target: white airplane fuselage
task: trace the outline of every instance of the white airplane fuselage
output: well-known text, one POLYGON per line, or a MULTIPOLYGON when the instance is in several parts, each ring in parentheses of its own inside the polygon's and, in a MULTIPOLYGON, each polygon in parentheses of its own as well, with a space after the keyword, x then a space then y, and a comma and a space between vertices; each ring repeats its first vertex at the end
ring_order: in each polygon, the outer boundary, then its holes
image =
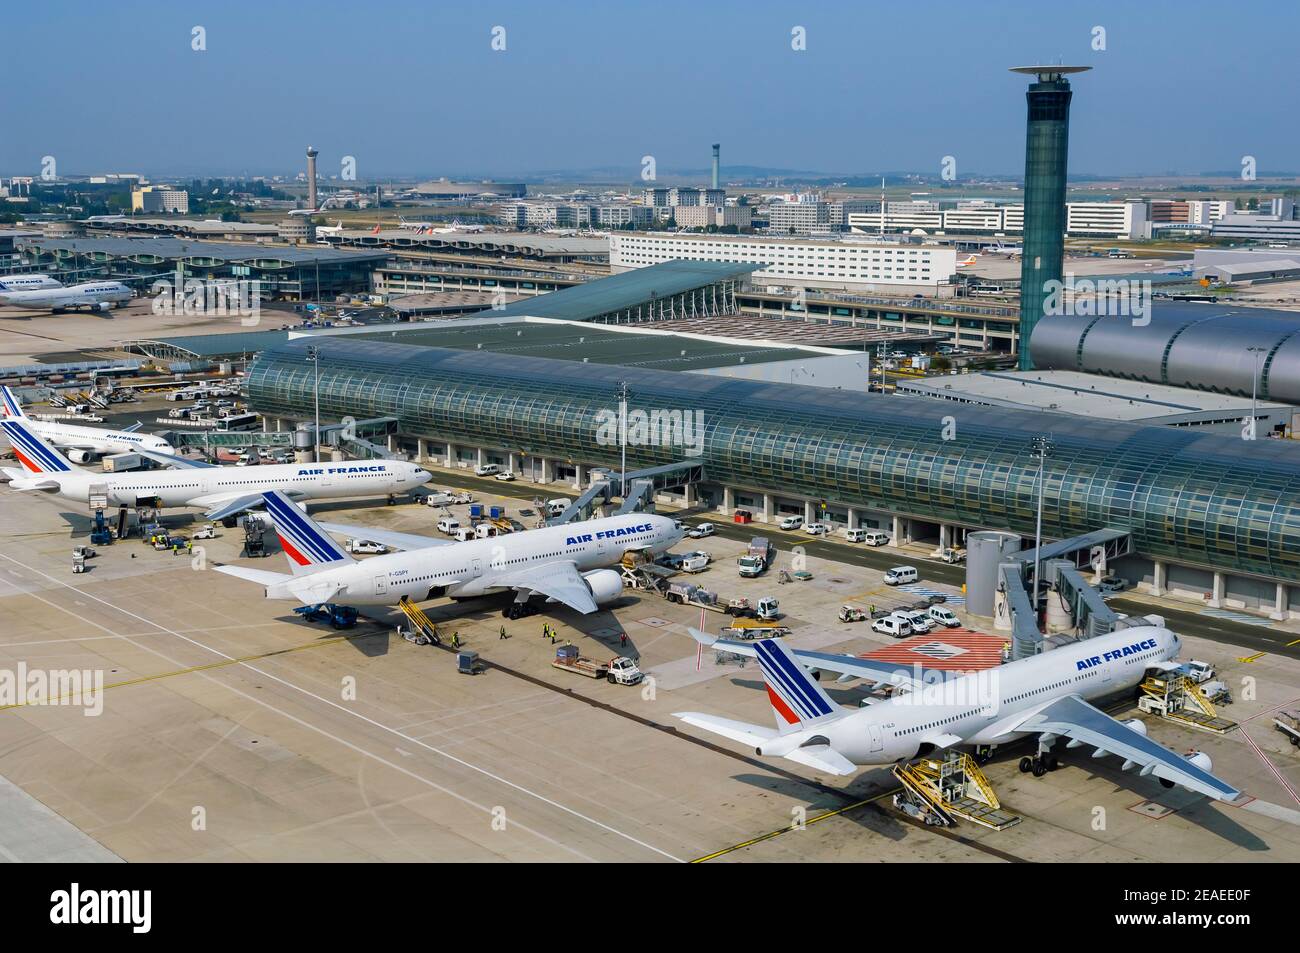
POLYGON ((1134 688, 1143 678, 1148 667, 1177 656, 1181 640, 1170 630, 1155 625, 1126 629, 968 675, 870 705, 819 730, 834 750, 858 765, 881 765, 916 757, 923 738, 936 732, 958 736, 966 745, 1003 744, 1023 736, 1025 732, 1006 734, 1006 727, 1023 717, 1025 713, 1057 698, 1076 694, 1087 700, 1134 688))
POLYGON ((13 481, 19 489, 24 481, 36 484, 57 481, 57 496, 87 504, 91 487, 105 488, 110 506, 152 505, 164 508, 205 504, 192 502, 206 497, 251 495, 278 489, 294 498, 310 500, 384 495, 407 491, 428 481, 432 474, 415 464, 384 460, 265 465, 249 467, 216 467, 99 473, 81 470, 62 473, 22 474, 13 481))
POLYGON ((24 291, 53 289, 64 287, 61 281, 44 274, 17 274, 0 276, 0 294, 24 291))
MULTIPOLYGON (((640 513, 626 515, 506 534, 488 538, 384 554, 335 569, 326 569, 310 575, 315 583, 337 582, 342 587, 333 600, 351 605, 394 605, 404 597, 415 603, 444 595, 466 599, 512 588, 498 579, 553 562, 572 561, 581 574, 606 569, 610 577, 587 580, 599 604, 602 595, 622 594, 621 574, 608 570, 630 550, 648 550, 656 555, 666 551, 683 537, 671 518, 640 513)), ((268 597, 295 599, 293 593, 268 591, 268 597)))
POLYGON ((95 281, 71 286, 45 289, 16 291, 0 291, 0 305, 32 310, 43 310, 58 311, 87 307, 97 310, 107 310, 113 306, 130 301, 133 296, 132 290, 120 282, 108 281, 95 281))
POLYGON ((86 448, 97 454, 109 454, 144 450, 172 455, 176 452, 166 440, 146 433, 119 431, 52 421, 43 421, 27 417, 27 425, 46 441, 61 449, 70 448, 86 448))

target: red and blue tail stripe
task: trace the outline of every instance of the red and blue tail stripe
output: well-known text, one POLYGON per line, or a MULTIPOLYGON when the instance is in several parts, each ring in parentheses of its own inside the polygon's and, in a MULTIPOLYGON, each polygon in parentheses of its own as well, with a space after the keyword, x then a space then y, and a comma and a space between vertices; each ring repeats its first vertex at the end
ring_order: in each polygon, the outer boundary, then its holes
POLYGON ((0 427, 9 441, 19 462, 27 471, 35 474, 72 472, 72 467, 63 456, 45 442, 23 421, 11 419, 0 420, 0 427))
POLYGON ((756 642, 755 648, 771 703, 781 722, 787 725, 794 725, 830 714, 836 710, 835 704, 780 640, 770 639, 756 642))
POLYGON ((0 416, 7 418, 17 418, 19 419, 26 418, 12 390, 7 386, 0 386, 0 416))
POLYGON ((266 509, 273 522, 282 547, 294 569, 349 562, 353 562, 352 557, 279 491, 263 493, 266 509))

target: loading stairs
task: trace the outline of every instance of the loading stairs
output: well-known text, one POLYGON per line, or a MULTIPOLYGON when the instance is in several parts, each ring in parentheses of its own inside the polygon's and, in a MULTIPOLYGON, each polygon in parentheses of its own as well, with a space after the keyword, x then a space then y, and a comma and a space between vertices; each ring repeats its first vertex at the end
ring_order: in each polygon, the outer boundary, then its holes
POLYGON ((963 752, 949 751, 942 760, 927 759, 907 764, 896 765, 891 772, 904 789, 893 797, 895 807, 927 824, 950 827, 960 818, 999 832, 1019 823, 1022 818, 1003 809, 989 781, 971 756, 963 752))
POLYGON ((1140 685, 1139 709, 1202 731, 1223 735, 1237 727, 1237 723, 1219 716, 1215 707, 1194 681, 1183 675, 1177 674, 1150 673, 1140 685))
POLYGON ((410 632, 402 631, 403 637, 409 641, 422 645, 435 644, 440 644, 441 640, 438 634, 436 624, 419 608, 404 595, 398 602, 398 607, 406 617, 411 626, 410 632))

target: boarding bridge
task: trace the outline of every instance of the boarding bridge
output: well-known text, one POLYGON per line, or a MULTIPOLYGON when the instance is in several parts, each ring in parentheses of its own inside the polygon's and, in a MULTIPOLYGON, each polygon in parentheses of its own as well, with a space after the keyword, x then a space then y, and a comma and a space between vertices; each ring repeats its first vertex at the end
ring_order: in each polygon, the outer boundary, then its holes
POLYGON ((221 448, 274 447, 288 449, 293 447, 293 432, 265 432, 253 431, 231 432, 203 431, 164 431, 157 434, 176 448, 200 448, 208 451, 221 448))
POLYGON ((1053 560, 1044 566, 1044 578, 1052 588, 1054 597, 1067 604, 1076 628, 1083 638, 1091 638, 1114 631, 1121 619, 1103 600, 1099 591, 1087 582, 1079 571, 1068 562, 1061 560, 1053 560))
POLYGON ((997 610, 1004 627, 1012 630, 1013 659, 1029 657, 1070 638, 1066 636, 1046 636, 1038 630, 1037 608, 1031 595, 1037 587, 1032 575, 1037 562, 1042 579, 1051 586, 1047 598, 1060 600, 1057 604, 1049 604, 1049 614, 1068 612, 1078 638, 1091 638, 1114 631, 1123 621, 1104 601, 1098 591, 1085 580, 1082 570, 1105 573, 1109 561, 1131 553, 1131 537, 1127 530, 1108 528, 1013 553, 999 567, 999 590, 1005 597, 997 610))
POLYGON ((1012 659, 1028 658, 1042 651, 1045 637, 1038 629, 1037 614, 1024 580, 1024 565, 1017 561, 1009 561, 999 565, 999 591, 1005 598, 995 603, 995 620, 999 623, 998 628, 1010 628, 1012 633, 1012 659))
POLYGON ((654 496, 658 492, 700 482, 704 479, 703 466, 698 462, 685 461, 622 473, 605 470, 605 475, 593 481, 591 486, 575 500, 557 517, 548 521, 548 525, 560 525, 589 517, 589 512, 594 506, 611 503, 619 494, 618 488, 622 483, 626 488, 617 515, 635 512, 652 512, 654 496))
POLYGON ((1128 531, 1108 528, 1042 545, 1041 552, 1034 548, 1022 550, 1009 557, 1031 568, 1035 563, 1044 564, 1051 560, 1067 560, 1079 568, 1087 568, 1104 574, 1109 562, 1132 552, 1131 537, 1128 531))

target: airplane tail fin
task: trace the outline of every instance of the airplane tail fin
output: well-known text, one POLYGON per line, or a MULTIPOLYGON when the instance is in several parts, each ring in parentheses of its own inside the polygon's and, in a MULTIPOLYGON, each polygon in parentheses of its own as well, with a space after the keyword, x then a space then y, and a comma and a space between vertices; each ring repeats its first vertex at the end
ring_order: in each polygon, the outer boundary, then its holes
POLYGON ((282 548, 295 575, 318 571, 325 568, 335 568, 355 562, 352 556, 322 530, 320 526, 278 490, 263 493, 266 511, 273 523, 282 548))
POLYGON ((784 733, 842 711, 780 639, 766 639, 754 642, 755 650, 779 730, 784 733))
POLYGON ((16 396, 9 386, 0 386, 0 418, 8 419, 13 418, 22 419, 27 418, 16 396))
POLYGON ((33 430, 26 419, 16 419, 11 417, 0 420, 0 428, 12 446, 15 456, 24 470, 29 474, 52 474, 73 472, 74 468, 67 459, 33 430))

